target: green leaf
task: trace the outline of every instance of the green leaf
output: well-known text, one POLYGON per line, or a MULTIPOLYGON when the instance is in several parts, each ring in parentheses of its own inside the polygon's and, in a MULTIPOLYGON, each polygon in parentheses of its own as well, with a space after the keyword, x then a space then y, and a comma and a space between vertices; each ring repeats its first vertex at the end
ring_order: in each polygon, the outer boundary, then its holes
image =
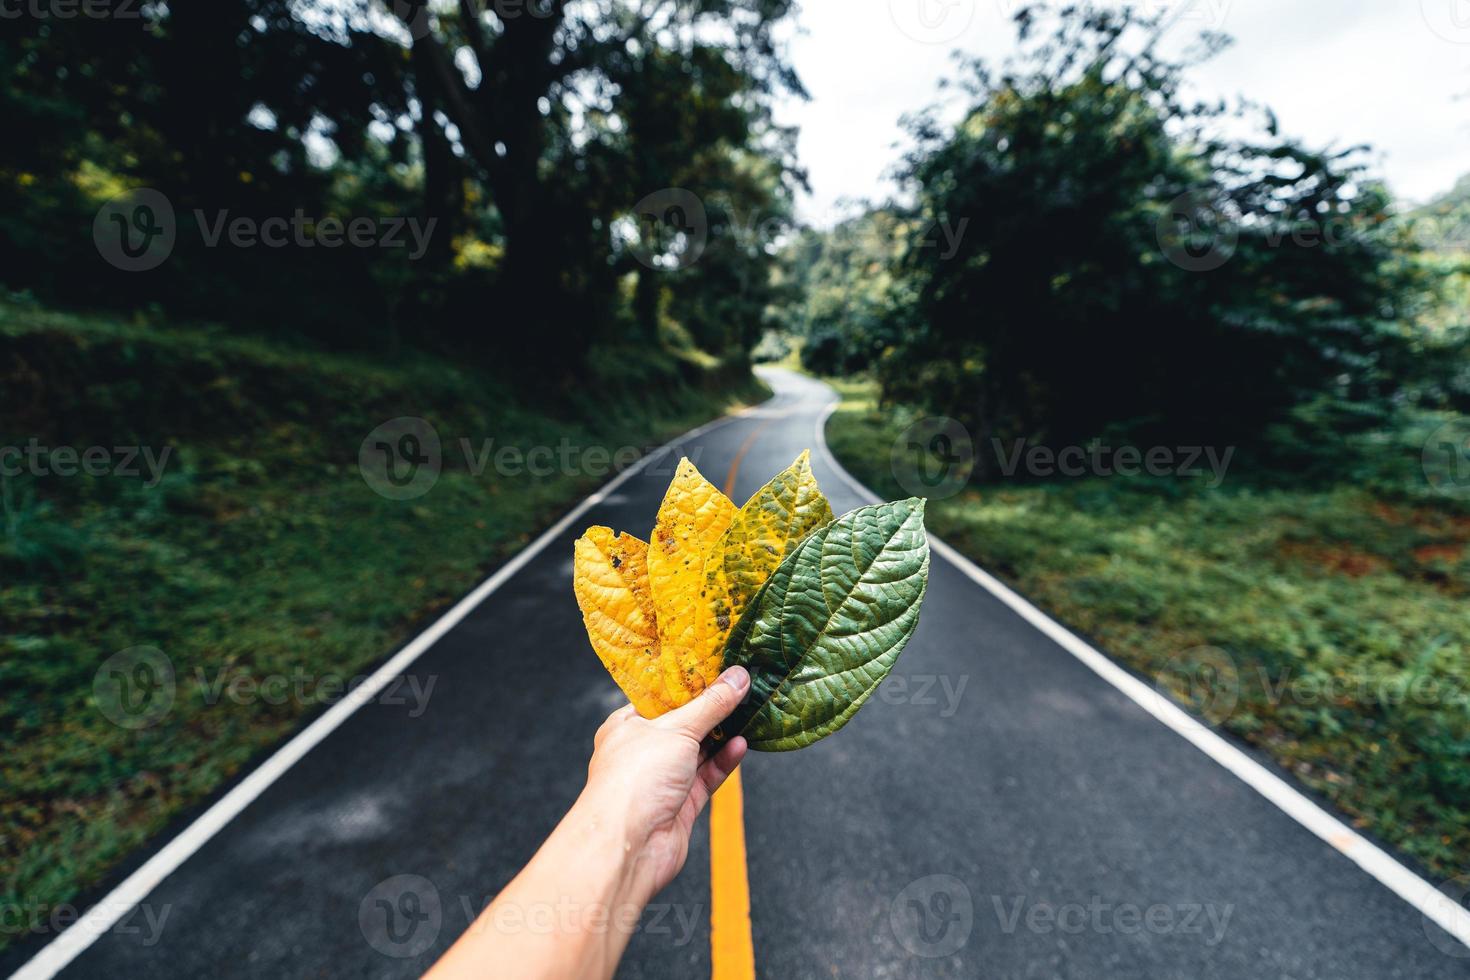
POLYGON ((790 751, 813 743, 845 725, 888 674, 917 625, 929 569, 929 550, 924 528, 924 500, 912 499, 858 509, 813 532, 784 560, 761 589, 731 635, 724 649, 724 666, 743 665, 752 676, 751 694, 721 728, 720 739, 743 733, 753 750, 790 751))

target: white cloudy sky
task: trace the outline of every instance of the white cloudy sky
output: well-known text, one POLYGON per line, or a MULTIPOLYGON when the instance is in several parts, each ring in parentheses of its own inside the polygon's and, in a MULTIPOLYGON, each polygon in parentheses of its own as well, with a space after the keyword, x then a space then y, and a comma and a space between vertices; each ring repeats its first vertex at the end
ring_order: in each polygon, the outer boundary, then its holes
MULTIPOLYGON (((1179 13, 1175 34, 1183 39, 1205 25, 1223 30, 1237 39, 1233 48, 1195 72, 1200 95, 1246 96, 1276 109, 1283 131, 1316 144, 1373 144, 1378 168, 1397 193, 1419 201, 1450 187, 1470 166, 1470 0, 1140 0, 1179 13)), ((812 97, 809 102, 783 104, 778 119, 801 126, 800 153, 814 192, 800 203, 804 219, 830 225, 843 198, 880 199, 892 189, 884 175, 899 155, 895 143, 905 139, 898 118, 937 100, 937 80, 951 68, 949 52, 956 49, 998 60, 1015 46, 1008 15, 1021 0, 805 0, 789 52, 812 97)))

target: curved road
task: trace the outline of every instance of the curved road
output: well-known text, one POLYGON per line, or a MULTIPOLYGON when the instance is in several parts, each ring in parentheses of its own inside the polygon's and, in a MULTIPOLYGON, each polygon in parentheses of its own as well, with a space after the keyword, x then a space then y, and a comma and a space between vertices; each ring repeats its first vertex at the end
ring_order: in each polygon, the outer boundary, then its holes
MULTIPOLYGON (((839 735, 798 753, 751 756, 742 769, 754 962, 761 977, 1211 978, 1373 980, 1465 977, 1465 951, 1357 866, 1126 697, 938 554, 919 630, 881 694, 839 735)), ((298 762, 64 970, 65 977, 414 977, 424 970, 528 858, 579 790, 593 731, 621 698, 588 646, 570 589, 572 540, 596 522, 646 537, 672 468, 667 459, 638 472, 533 558, 411 666, 408 676, 433 690, 422 713, 411 693, 366 705, 298 762)), ((817 440, 814 432, 833 396, 821 383, 773 371, 777 398, 756 410, 710 428, 679 446, 718 485, 744 453, 734 480, 737 503, 817 440)), ((620 976, 666 978, 711 974, 709 821, 701 821, 686 871, 641 921, 620 976)), ((820 450, 813 465, 838 514, 863 503, 820 450)), ((543 927, 566 910, 529 910, 523 928, 543 927)))

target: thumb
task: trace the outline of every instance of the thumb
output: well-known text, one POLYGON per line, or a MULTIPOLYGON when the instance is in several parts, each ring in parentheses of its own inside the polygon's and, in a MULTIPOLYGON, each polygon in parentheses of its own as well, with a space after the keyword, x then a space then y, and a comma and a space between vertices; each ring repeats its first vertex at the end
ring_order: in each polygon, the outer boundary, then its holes
POLYGON ((750 687, 750 675, 744 667, 735 666, 726 670, 717 680, 692 701, 662 716, 659 720, 698 741, 702 740, 737 708, 750 687))

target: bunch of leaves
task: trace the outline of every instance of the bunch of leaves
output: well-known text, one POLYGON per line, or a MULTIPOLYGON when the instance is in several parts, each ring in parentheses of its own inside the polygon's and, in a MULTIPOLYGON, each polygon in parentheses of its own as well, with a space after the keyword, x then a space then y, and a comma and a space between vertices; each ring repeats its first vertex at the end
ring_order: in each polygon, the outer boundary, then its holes
POLYGON ((574 587, 591 643, 607 669, 641 714, 650 719, 690 701, 730 665, 743 665, 752 676, 751 695, 719 731, 719 739, 743 735, 754 749, 777 751, 798 749, 842 728, 887 675, 915 629, 927 580, 928 548, 923 525, 924 502, 914 499, 862 508, 835 520, 804 453, 738 509, 686 459, 682 460, 660 508, 650 543, 605 527, 593 527, 576 543, 574 587))

